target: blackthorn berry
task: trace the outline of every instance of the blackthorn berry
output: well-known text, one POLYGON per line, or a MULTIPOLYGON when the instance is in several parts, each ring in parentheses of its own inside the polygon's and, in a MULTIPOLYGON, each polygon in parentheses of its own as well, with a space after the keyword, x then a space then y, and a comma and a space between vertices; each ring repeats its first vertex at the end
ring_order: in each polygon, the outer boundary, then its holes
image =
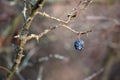
POLYGON ((77 39, 74 43, 74 45, 75 49, 81 51, 84 47, 84 41, 80 39, 77 39))

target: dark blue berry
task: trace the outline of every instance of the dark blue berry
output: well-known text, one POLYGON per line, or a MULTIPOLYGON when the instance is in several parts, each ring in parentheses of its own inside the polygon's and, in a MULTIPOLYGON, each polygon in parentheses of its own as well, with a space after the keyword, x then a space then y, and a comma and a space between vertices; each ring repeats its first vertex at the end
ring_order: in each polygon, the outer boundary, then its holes
POLYGON ((75 49, 81 51, 84 47, 84 41, 80 39, 81 40, 76 40, 74 43, 74 45, 75 49))

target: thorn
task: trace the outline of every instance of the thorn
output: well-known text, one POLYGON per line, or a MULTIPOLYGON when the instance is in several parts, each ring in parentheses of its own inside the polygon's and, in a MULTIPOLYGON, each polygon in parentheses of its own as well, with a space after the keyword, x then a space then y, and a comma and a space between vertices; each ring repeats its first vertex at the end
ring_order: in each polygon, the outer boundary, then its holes
POLYGON ((20 38, 20 35, 16 35, 16 36, 13 37, 15 38, 20 38))
POLYGON ((36 37, 37 43, 39 43, 39 37, 38 36, 36 37))
POLYGON ((23 58, 25 55, 22 55, 23 58))

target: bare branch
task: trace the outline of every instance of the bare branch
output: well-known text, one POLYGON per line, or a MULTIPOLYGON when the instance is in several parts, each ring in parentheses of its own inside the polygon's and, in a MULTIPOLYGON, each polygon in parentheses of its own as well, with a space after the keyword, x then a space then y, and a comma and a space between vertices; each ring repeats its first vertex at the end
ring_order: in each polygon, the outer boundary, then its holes
POLYGON ((25 38, 27 42, 28 41, 32 39, 36 39, 38 41, 41 37, 45 35, 51 31, 59 27, 64 27, 64 28, 69 30, 76 34, 82 34, 80 35, 88 34, 88 33, 93 31, 91 30, 90 30, 83 32, 79 32, 75 30, 64 24, 60 24, 56 26, 49 29, 44 30, 42 33, 38 34, 32 34, 28 36, 25 38))
POLYGON ((37 35, 35 34, 31 34, 31 35, 26 37, 26 41, 28 41, 34 38, 35 39, 38 41, 41 37, 45 35, 51 31, 57 28, 58 27, 60 27, 58 25, 49 29, 44 30, 43 32, 37 35))
POLYGON ((9 73, 10 73, 12 72, 8 69, 2 66, 0 66, 0 69, 4 70, 9 73))
MULTIPOLYGON (((27 37, 28 33, 28 31, 30 27, 32 21, 36 15, 37 14, 35 14, 40 6, 39 5, 41 4, 41 0, 38 0, 31 11, 31 13, 28 17, 28 18, 24 23, 22 31, 20 35, 20 39, 21 39, 19 46, 19 50, 18 51, 16 60, 13 66, 12 65, 11 74, 10 72, 6 78, 6 80, 10 80, 13 75, 16 71, 18 69, 19 65, 21 62, 23 55, 23 50, 26 43, 26 39, 25 38, 27 37)), ((42 1, 43 1, 44 0, 42 0, 42 1)))
POLYGON ((102 67, 99 71, 86 78, 83 80, 91 80, 103 72, 104 70, 102 67))
POLYGON ((39 58, 39 62, 49 61, 49 59, 54 58, 60 60, 62 60, 68 62, 69 60, 69 58, 61 55, 59 54, 50 54, 47 56, 39 58))
POLYGON ((77 34, 79 33, 79 32, 75 30, 64 24, 60 25, 67 29, 77 34))
MULTIPOLYGON (((25 19, 25 20, 22 31, 21 32, 18 36, 15 36, 15 38, 19 38, 20 39, 20 43, 18 47, 19 49, 17 53, 17 57, 16 60, 13 65, 11 71, 8 75, 6 79, 6 80, 10 80, 11 78, 17 70, 19 66, 19 65, 21 62, 22 57, 24 56, 23 54, 23 50, 25 45, 27 41, 33 38, 36 38, 34 39, 38 40, 43 36, 49 32, 55 29, 60 26, 65 28, 77 34, 88 34, 86 33, 91 32, 91 30, 84 32, 79 32, 73 29, 66 25, 69 21, 70 23, 71 18, 73 18, 77 16, 79 9, 72 10, 74 11, 68 16, 68 20, 66 21, 64 21, 60 19, 53 17, 44 12, 38 12, 38 9, 41 7, 42 8, 44 4, 44 1, 46 0, 37 0, 36 4, 32 7, 33 8, 29 10, 31 11, 28 11, 29 13, 30 12, 28 16, 27 12, 27 9, 28 9, 27 5, 27 1, 29 2, 28 0, 24 0, 24 6, 23 15, 25 19), (28 36, 30 26, 34 18, 37 14, 39 14, 46 17, 57 21, 63 23, 49 29, 44 30, 43 32, 37 35, 35 34, 30 34, 32 35, 28 36)), ((86 5, 82 8, 82 9, 87 7, 92 0, 85 0, 87 1, 82 3, 86 5)), ((51 59, 52 57, 55 58, 59 59, 63 59, 63 57, 61 57, 57 55, 58 56, 50 56, 51 59)))
POLYGON ((21 80, 25 80, 23 76, 18 72, 16 72, 16 74, 19 78, 21 80))
POLYGON ((17 71, 19 73, 26 67, 27 67, 29 62, 28 62, 33 55, 34 55, 38 48, 34 47, 36 48, 31 49, 28 53, 25 58, 22 62, 21 65, 17 71))
POLYGON ((67 21, 62 20, 58 18, 51 16, 45 12, 39 12, 41 11, 35 13, 46 17, 57 21, 60 22, 64 23, 68 23, 71 19, 71 17, 69 17, 67 21))
POLYGON ((38 75, 37 80, 42 80, 43 73, 44 67, 42 66, 40 66, 38 75))
POLYGON ((82 4, 83 6, 84 4, 84 8, 83 9, 87 8, 89 5, 93 0, 84 0, 82 4))

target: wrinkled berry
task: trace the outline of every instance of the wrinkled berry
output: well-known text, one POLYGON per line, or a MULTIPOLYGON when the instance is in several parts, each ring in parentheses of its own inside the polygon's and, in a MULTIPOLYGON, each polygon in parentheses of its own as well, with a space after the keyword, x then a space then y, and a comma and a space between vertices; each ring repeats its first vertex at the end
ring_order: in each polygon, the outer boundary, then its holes
POLYGON ((81 51, 84 47, 84 41, 80 39, 81 40, 76 40, 74 43, 74 45, 75 49, 81 51))

